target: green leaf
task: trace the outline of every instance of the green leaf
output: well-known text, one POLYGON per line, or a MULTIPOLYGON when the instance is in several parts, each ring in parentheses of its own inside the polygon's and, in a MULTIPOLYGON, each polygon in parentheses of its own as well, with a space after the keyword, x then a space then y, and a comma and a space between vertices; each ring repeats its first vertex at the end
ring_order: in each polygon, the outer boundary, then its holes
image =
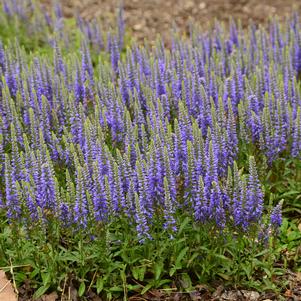
POLYGON ((288 241, 292 241, 300 239, 300 232, 296 231, 294 231, 289 233, 288 232, 287 239, 288 237, 288 241))
POLYGON ((266 249, 262 251, 261 252, 256 254, 255 257, 259 257, 266 254, 270 252, 270 250, 266 249))
POLYGON ((199 249, 204 251, 209 252, 209 249, 208 248, 204 246, 200 246, 199 249))
POLYGON ((190 266, 194 261, 200 254, 198 252, 194 252, 192 256, 190 258, 187 264, 187 267, 191 267, 190 266))
POLYGON ((281 195, 282 198, 293 195, 300 194, 300 191, 293 190, 282 194, 281 195))
POLYGON ((179 254, 176 260, 176 266, 179 265, 180 265, 180 263, 186 254, 189 249, 189 247, 185 247, 179 254))
POLYGON ((84 293, 86 288, 85 282, 84 281, 82 282, 81 283, 78 290, 78 294, 80 297, 83 296, 84 293))
POLYGON ((176 244, 180 244, 186 241, 188 239, 186 237, 182 237, 184 238, 178 239, 175 241, 176 244))
POLYGON ((112 292, 123 292, 124 291, 123 287, 119 286, 113 286, 115 287, 111 287, 110 290, 112 292))
POLYGON ((284 218, 281 226, 281 230, 285 232, 287 231, 288 227, 288 220, 285 218, 284 218))
MULTIPOLYGON (((252 269, 251 265, 247 264, 242 265, 241 267, 245 273, 248 278, 249 279, 252 273, 252 269)), ((227 278, 226 280, 228 280, 227 278)))
POLYGON ((145 294, 148 290, 152 288, 153 285, 150 283, 146 285, 141 292, 141 295, 145 294))
POLYGON ((129 292, 130 291, 138 291, 141 287, 141 285, 137 284, 138 285, 127 284, 127 286, 126 286, 129 292))
POLYGON ((154 268, 155 270, 155 274, 154 272, 155 276, 155 280, 158 280, 159 279, 163 269, 163 262, 158 262, 156 263, 155 264, 154 268))
POLYGON ((190 221, 190 218, 188 217, 186 217, 181 224, 178 231, 178 235, 180 235, 184 229, 190 221))
POLYGON ((50 281, 50 273, 42 273, 41 278, 42 276, 43 285, 46 286, 50 281))
POLYGON ((157 285, 157 287, 160 287, 166 284, 168 284, 172 282, 170 279, 163 279, 160 281, 159 282, 157 285))
POLYGON ((133 267, 132 270, 132 272, 134 279, 138 280, 139 278, 139 267, 133 267))
POLYGON ((296 207, 291 208, 287 208, 283 209, 282 213, 283 211, 283 213, 294 212, 294 211, 298 213, 299 214, 301 214, 301 209, 297 209, 296 206, 297 205, 293 205, 296 207))
POLYGON ((187 290, 191 290, 192 286, 192 282, 190 277, 187 273, 183 273, 181 276, 182 284, 183 288, 187 291, 187 290))
POLYGON ((125 271, 126 265, 124 265, 122 269, 120 271, 120 276, 124 284, 125 281, 126 283, 126 275, 125 271))
POLYGON ((106 293, 107 300, 112 300, 112 293, 110 291, 106 293))
POLYGON ((34 279, 36 275, 38 275, 40 272, 41 271, 37 268, 36 268, 30 273, 29 277, 30 279, 34 279))
POLYGON ((224 279, 225 280, 229 281, 231 278, 230 276, 223 273, 218 273, 217 275, 224 279))
POLYGON ((253 266, 258 266, 259 267, 263 265, 263 262, 257 259, 258 258, 253 258, 252 262, 253 264, 253 266))
POLYGON ((45 286, 44 285, 42 286, 38 289, 36 291, 34 294, 34 299, 36 299, 40 297, 44 294, 45 294, 45 292, 49 289, 50 285, 49 284, 45 286))
POLYGON ((141 266, 139 269, 139 276, 138 280, 141 281, 143 281, 145 276, 146 268, 146 266, 141 266))
POLYGON ((272 272, 267 268, 263 268, 263 269, 268 277, 269 278, 271 278, 272 274, 272 272))
POLYGON ((169 274, 171 276, 173 276, 177 269, 175 266, 171 268, 169 274))
POLYGON ((220 254, 214 254, 215 257, 224 260, 222 261, 230 262, 231 260, 225 256, 220 254))
POLYGON ((16 272, 15 275, 15 279, 16 281, 22 283, 20 282, 24 282, 27 278, 27 275, 25 273, 21 272, 16 272))
POLYGON ((132 272, 133 276, 136 280, 143 281, 144 279, 146 268, 146 266, 138 266, 137 268, 137 266, 132 268, 132 272))
POLYGON ((96 285, 97 294, 98 294, 103 290, 104 284, 104 279, 102 277, 98 277, 100 278, 97 278, 96 285))

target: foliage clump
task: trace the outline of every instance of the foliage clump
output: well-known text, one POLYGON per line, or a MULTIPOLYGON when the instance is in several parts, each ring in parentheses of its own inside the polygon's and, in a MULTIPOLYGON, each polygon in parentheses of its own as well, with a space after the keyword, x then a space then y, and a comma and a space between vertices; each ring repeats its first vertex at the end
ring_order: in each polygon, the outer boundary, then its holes
MULTIPOLYGON (((175 36, 170 50, 161 41, 151 50, 128 43, 125 34, 122 10, 118 12, 116 30, 103 31, 98 21, 87 22, 78 17, 76 22, 64 19, 60 7, 56 6, 52 14, 45 13, 30 1, 4 1, 0 21, 9 34, 0 31, 0 132, 1 208, 0 263, 6 266, 11 257, 18 268, 16 279, 20 285, 29 279, 38 296, 69 281, 78 288, 80 296, 90 289, 109 298, 136 293, 145 293, 152 288, 166 288, 174 285, 185 291, 191 290, 196 283, 221 279, 234 285, 277 290, 282 286, 272 282, 272 275, 283 273, 288 261, 279 256, 288 243, 300 239, 300 235, 288 242, 281 232, 282 210, 300 212, 300 206, 294 202, 284 205, 280 200, 286 190, 278 191, 273 185, 283 163, 287 172, 297 172, 291 185, 298 186, 289 196, 301 190, 296 177, 300 176, 301 140, 301 99, 299 82, 301 53, 299 20, 295 15, 284 25, 271 21, 269 31, 250 26, 246 31, 231 23, 229 34, 218 24, 209 35, 194 29, 189 40, 175 36), (281 262, 284 269, 274 267, 276 261, 281 262)), ((283 229, 290 227, 286 218, 283 229)), ((288 262, 295 267, 298 261, 288 262)))

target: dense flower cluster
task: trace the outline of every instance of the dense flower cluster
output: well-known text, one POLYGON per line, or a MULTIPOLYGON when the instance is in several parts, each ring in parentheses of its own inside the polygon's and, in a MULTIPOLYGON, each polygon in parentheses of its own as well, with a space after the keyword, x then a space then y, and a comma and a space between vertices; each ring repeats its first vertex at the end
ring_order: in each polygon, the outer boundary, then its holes
MULTIPOLYGON (((277 22, 272 22, 268 31, 250 26, 247 32, 231 24, 229 34, 218 24, 209 35, 193 31, 189 41, 174 37, 171 49, 167 50, 160 41, 151 51, 146 47, 130 46, 123 55, 124 25, 121 13, 115 34, 105 36, 111 60, 109 64, 102 61, 93 66, 90 49, 102 51, 105 41, 97 24, 78 18, 77 23, 83 35, 80 52, 62 55, 61 39, 53 40, 53 58, 29 55, 18 45, 4 47, 0 42, 0 158, 3 193, 1 205, 11 221, 31 223, 49 218, 48 211, 66 227, 84 227, 97 223, 107 223, 123 215, 136 225, 139 239, 151 238, 150 229, 154 220, 161 219, 163 228, 173 233, 177 231, 176 212, 190 214, 198 223, 211 223, 221 231, 228 226, 247 232, 249 228, 262 222, 263 210, 263 193, 259 180, 254 156, 249 156, 249 171, 243 174, 236 164, 239 153, 248 146, 252 146, 256 154, 266 157, 268 164, 283 154, 301 158, 301 94, 297 80, 301 71, 301 37, 300 23, 295 15, 282 29, 277 22)), ((60 9, 56 7, 54 20, 45 14, 43 22, 65 34, 58 21, 62 16, 60 9)), ((5 1, 3 8, 6 14, 15 14, 19 18, 27 18, 13 1, 5 1)), ((281 222, 281 208, 277 207, 272 211, 271 222, 278 226, 281 222)))

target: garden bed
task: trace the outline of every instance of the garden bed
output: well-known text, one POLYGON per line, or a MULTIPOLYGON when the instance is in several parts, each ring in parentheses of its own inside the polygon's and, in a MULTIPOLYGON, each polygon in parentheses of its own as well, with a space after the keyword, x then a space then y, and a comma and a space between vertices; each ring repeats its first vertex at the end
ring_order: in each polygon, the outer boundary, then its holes
MULTIPOLYGON (((243 26, 231 19, 227 25, 216 22, 208 30, 201 30, 196 20, 192 21, 188 34, 180 23, 181 31, 163 32, 163 40, 154 41, 152 32, 143 31, 147 38, 143 46, 126 2, 113 13, 104 13, 100 19, 90 18, 82 11, 73 17, 58 4, 48 11, 29 0, 2 1, 0 14, 0 244, 1 294, 11 287, 21 300, 139 300, 296 300, 300 298, 301 238, 301 24, 297 13, 278 19, 270 19, 262 27, 253 22, 243 26), (127 30, 125 19, 131 25, 127 30)), ((184 11, 179 8, 173 13, 181 15, 184 11)), ((238 2, 245 9, 250 4, 238 2)), ((149 3, 152 18, 156 15, 149 3)), ((104 2, 105 7, 110 11, 109 2, 104 2)))

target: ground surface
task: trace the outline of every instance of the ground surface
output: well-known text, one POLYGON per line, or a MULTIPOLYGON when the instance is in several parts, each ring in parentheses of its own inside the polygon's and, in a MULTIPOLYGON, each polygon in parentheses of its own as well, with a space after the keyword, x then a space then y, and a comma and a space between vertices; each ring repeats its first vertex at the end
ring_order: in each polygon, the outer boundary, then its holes
MULTIPOLYGON (((128 29, 132 31, 134 36, 140 40, 145 38, 154 40, 157 34, 161 35, 168 41, 169 32, 174 22, 182 31, 187 31, 187 25, 189 18, 204 28, 208 28, 208 23, 212 23, 215 18, 220 21, 228 21, 230 16, 236 19, 240 19, 244 27, 251 18, 257 24, 264 23, 268 20, 268 16, 278 15, 280 19, 283 19, 294 10, 301 12, 301 0, 124 0, 125 17, 128 29)), ((120 2, 117 0, 62 0, 65 15, 72 15, 75 10, 79 11, 83 17, 88 19, 113 13, 120 2)), ((47 3, 51 2, 51 0, 42 0, 41 2, 47 3)))

